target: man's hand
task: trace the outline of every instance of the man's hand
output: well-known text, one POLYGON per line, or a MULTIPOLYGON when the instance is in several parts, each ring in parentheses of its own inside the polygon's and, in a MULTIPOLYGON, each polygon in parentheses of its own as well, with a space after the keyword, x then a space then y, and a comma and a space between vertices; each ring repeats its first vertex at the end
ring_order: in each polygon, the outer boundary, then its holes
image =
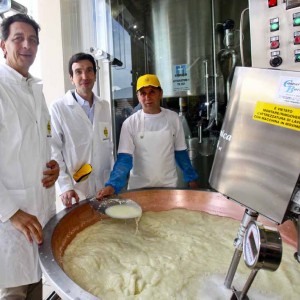
POLYGON ((77 193, 73 190, 68 190, 70 191, 67 191, 60 195, 62 202, 67 208, 70 208, 72 205, 72 198, 74 198, 77 204, 79 201, 79 197, 77 193))
POLYGON ((43 241, 43 234, 42 227, 36 216, 34 216, 25 212, 21 210, 18 210, 10 219, 11 222, 14 227, 18 230, 25 235, 26 239, 31 243, 35 240, 37 244, 41 244, 43 241))
POLYGON ((198 182, 196 181, 191 181, 190 183, 189 181, 189 186, 191 189, 195 189, 199 188, 198 182))
POLYGON ((115 189, 111 186, 106 186, 106 187, 102 189, 96 194, 96 198, 100 200, 102 200, 104 197, 113 195, 115 193, 115 189))
POLYGON ((49 188, 53 186, 59 175, 59 167, 58 163, 54 160, 50 160, 46 165, 48 169, 47 170, 43 172, 44 178, 42 179, 42 183, 45 188, 49 188))

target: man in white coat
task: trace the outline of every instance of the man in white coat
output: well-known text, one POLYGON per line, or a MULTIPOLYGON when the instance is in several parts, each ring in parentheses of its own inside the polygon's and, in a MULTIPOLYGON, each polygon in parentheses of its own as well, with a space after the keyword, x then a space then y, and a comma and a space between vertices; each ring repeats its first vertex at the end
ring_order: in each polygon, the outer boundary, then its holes
POLYGON ((97 194, 97 198, 102 198, 119 192, 126 185, 129 173, 128 189, 134 189, 152 187, 176 187, 178 179, 177 177, 176 162, 182 171, 184 179, 188 183, 190 188, 198 188, 197 182, 198 176, 191 164, 188 154, 182 124, 177 113, 170 110, 162 108, 160 105, 163 93, 159 80, 155 74, 146 74, 138 78, 137 85, 137 96, 142 109, 138 111, 125 120, 122 126, 118 151, 118 156, 109 180, 105 184, 105 188, 100 190, 97 194))
POLYGON ((90 54, 82 53, 77 53, 72 56, 69 61, 69 74, 71 82, 75 85, 75 90, 70 90, 60 99, 53 103, 50 110, 53 132, 53 143, 52 147, 53 153, 53 157, 58 161, 60 168, 60 174, 57 183, 63 204, 69 208, 72 204, 72 200, 78 201, 93 195, 102 187, 108 178, 113 164, 113 150, 111 124, 111 116, 110 107, 108 101, 100 100, 92 91, 96 78, 96 64, 94 58, 90 54))
POLYGON ((43 233, 42 229, 47 222, 55 213, 55 196, 54 185, 59 173, 59 167, 56 161, 51 160, 51 154, 50 141, 51 135, 50 116, 44 99, 41 82, 29 74, 29 69, 35 59, 39 42, 39 25, 29 16, 22 14, 17 14, 3 20, 1 24, 1 46, 6 62, 0 66, 0 245, 0 299, 42 299, 42 273, 39 265, 38 244, 43 243, 43 233))

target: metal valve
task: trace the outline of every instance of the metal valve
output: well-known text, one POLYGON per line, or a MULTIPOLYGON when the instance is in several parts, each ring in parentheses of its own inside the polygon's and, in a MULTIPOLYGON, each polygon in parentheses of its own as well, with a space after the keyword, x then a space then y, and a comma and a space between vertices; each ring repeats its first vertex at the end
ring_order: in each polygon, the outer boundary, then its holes
POLYGON ((263 269, 270 271, 276 271, 281 263, 282 255, 282 240, 279 231, 275 228, 269 227, 255 221, 251 221, 248 226, 244 236, 243 247, 243 257, 246 265, 252 270, 246 282, 242 291, 240 292, 233 287, 233 294, 230 300, 245 300, 249 299, 247 294, 259 270, 263 269))

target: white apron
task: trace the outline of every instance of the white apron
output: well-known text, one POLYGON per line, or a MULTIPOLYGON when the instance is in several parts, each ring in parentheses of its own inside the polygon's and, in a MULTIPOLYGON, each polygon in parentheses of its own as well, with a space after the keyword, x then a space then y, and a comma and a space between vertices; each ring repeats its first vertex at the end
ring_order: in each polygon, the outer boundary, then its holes
POLYGON ((128 189, 135 189, 149 187, 176 187, 178 178, 176 169, 176 165, 174 151, 174 137, 169 125, 168 119, 167 118, 168 128, 169 129, 161 131, 145 131, 144 128, 145 118, 143 110, 141 113, 141 131, 134 137, 135 149, 133 156, 133 168, 131 171, 128 185, 128 189))

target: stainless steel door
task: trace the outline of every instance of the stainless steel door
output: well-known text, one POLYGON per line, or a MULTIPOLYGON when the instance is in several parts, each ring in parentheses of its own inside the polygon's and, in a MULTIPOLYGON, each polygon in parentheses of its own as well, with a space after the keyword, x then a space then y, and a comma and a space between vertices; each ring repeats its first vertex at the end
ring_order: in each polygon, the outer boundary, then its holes
POLYGON ((279 223, 282 222, 299 175, 300 165, 300 72, 274 70, 238 67, 235 72, 229 102, 219 140, 209 181, 213 188, 232 199, 279 223))

